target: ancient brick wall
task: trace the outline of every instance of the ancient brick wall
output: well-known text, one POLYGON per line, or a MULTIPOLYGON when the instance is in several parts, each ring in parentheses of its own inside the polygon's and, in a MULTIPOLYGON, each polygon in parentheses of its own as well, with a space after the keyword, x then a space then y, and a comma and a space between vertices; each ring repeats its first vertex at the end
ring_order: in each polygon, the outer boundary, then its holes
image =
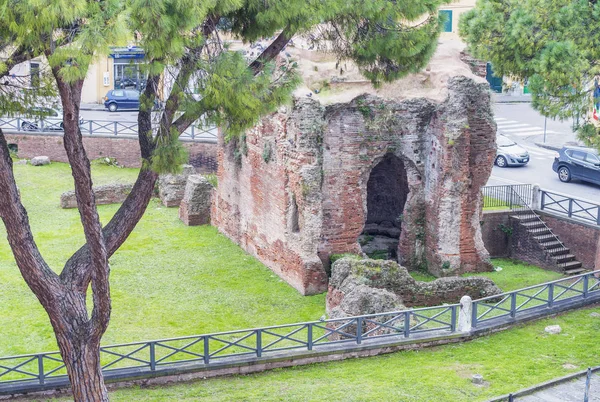
POLYGON ((488 212, 484 211, 481 222, 482 238, 485 246, 491 258, 506 257, 510 257, 510 240, 511 236, 507 232, 511 232, 511 224, 509 220, 510 211, 488 212), (502 228, 506 229, 503 232, 502 228))
MULTIPOLYGON (((83 136, 83 143, 89 158, 94 159, 105 157, 115 158, 120 165, 127 167, 141 167, 139 143, 136 138, 129 138, 93 137, 83 136)), ((68 162, 61 135, 46 134, 42 135, 30 134, 15 134, 5 133, 7 143, 18 145, 18 157, 29 159, 36 156, 47 156, 53 161, 68 162)), ((217 168, 217 145, 209 143, 183 142, 184 147, 188 150, 191 163, 202 173, 208 173, 215 172, 217 168)))
POLYGON ((281 111, 266 118, 243 138, 219 147, 219 183, 213 207, 212 223, 304 294, 326 291, 329 255, 347 252, 361 253, 357 239, 363 231, 367 216, 367 184, 372 170, 385 158, 392 155, 402 161, 409 190, 404 208, 398 251, 399 260, 410 268, 424 267, 439 276, 492 269, 481 237, 480 220, 481 207, 480 188, 487 182, 495 153, 495 130, 486 87, 463 77, 450 79, 448 99, 440 104, 423 99, 392 102, 369 96, 358 97, 349 103, 324 107, 311 99, 298 99, 291 110, 281 111))
POLYGON ((582 264, 584 268, 591 269, 600 269, 600 227, 567 218, 563 218, 550 214, 545 213, 542 211, 537 211, 547 225, 571 251, 582 264))

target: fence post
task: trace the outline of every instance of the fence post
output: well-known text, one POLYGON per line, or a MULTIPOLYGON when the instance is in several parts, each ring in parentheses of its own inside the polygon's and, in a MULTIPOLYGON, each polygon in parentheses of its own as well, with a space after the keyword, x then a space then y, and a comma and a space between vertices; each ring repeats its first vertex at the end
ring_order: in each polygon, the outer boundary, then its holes
POLYGON ((460 300, 460 310, 458 320, 458 332, 470 332, 472 328, 473 307, 473 303, 471 297, 465 294, 460 300))
POLYGON ((209 339, 206 335, 203 340, 204 348, 203 346, 204 352, 204 357, 203 355, 204 364, 207 365, 208 365, 210 361, 209 343, 209 339))
POLYGON ((552 283, 551 282, 548 286, 548 308, 552 308, 553 306, 554 287, 554 284, 552 283))
POLYGON ((150 367, 151 371, 155 371, 156 367, 155 345, 155 342, 151 342, 149 343, 150 359, 150 367))
POLYGON ((89 134, 92 135, 93 133, 93 122, 91 119, 89 122, 89 134))
POLYGON ((583 278, 583 297, 586 298, 588 297, 589 285, 589 276, 586 274, 583 278))
POLYGON ((545 200, 546 192, 542 190, 541 193, 541 201, 540 210, 544 210, 545 202, 545 200))
POLYGON ((113 121, 114 129, 114 135, 117 136, 117 130, 118 132, 117 124, 116 120, 114 123, 113 121))
POLYGON ((451 333, 452 333, 456 332, 457 324, 457 307, 458 306, 455 305, 451 306, 451 323, 450 327, 451 333))
POLYGON ((191 139, 193 140, 195 137, 195 128, 193 124, 192 123, 191 130, 191 139))
POLYGON ((307 348, 310 352, 313 348, 313 327, 312 323, 309 323, 307 329, 307 348))
POLYGON ((585 389, 583 402, 589 402, 589 394, 591 378, 591 373, 592 375, 591 369, 592 368, 588 367, 587 371, 585 389))
POLYGON ((358 317, 357 319, 356 338, 356 342, 357 344, 361 344, 362 342, 362 331, 363 319, 362 317, 358 317))
POLYGON ((19 131, 20 132, 22 128, 21 124, 22 124, 20 120, 22 119, 18 118, 17 119, 17 131, 19 131))
POLYGON ((509 209, 512 210, 513 208, 513 196, 514 190, 512 185, 509 185, 508 187, 510 192, 509 203, 509 209))
POLYGON ((534 210, 540 210, 544 207, 542 207, 541 196, 540 196, 542 192, 539 185, 535 184, 532 187, 531 208, 534 210))
POLYGON ((514 319, 516 315, 516 296, 517 296, 516 292, 512 292, 514 293, 511 293, 511 300, 510 317, 514 319))
POLYGON ((404 314, 404 337, 407 338, 410 336, 410 311, 405 311, 404 314))
POLYGON ((259 330, 256 330, 256 353, 259 358, 262 356, 262 334, 261 329, 257 329, 259 330))
POLYGON ((475 303, 472 303, 472 315, 471 324, 472 328, 476 328, 477 322, 477 302, 473 302, 475 303))
POLYGON ((38 365, 38 373, 39 383, 43 385, 45 382, 44 366, 43 361, 43 357, 45 357, 41 354, 39 355, 37 355, 38 365))
POLYGON ((600 206, 598 206, 597 211, 596 224, 600 226, 600 206))
POLYGON ((573 199, 571 198, 569 198, 568 211, 568 217, 572 217, 573 205, 573 199))

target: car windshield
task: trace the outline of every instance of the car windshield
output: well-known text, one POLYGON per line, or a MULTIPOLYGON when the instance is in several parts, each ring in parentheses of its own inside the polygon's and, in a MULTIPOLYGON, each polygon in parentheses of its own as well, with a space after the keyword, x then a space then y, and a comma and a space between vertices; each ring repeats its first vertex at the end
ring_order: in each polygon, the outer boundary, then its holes
POLYGON ((516 143, 506 137, 502 136, 498 136, 497 141, 498 146, 501 147, 509 147, 515 145, 516 145, 516 143))

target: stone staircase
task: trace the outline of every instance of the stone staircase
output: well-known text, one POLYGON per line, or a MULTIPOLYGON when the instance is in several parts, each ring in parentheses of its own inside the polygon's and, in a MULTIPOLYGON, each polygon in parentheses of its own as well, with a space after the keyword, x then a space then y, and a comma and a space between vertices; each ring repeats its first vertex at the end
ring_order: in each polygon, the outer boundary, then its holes
POLYGON ((533 211, 529 210, 517 211, 510 217, 517 221, 527 232, 545 255, 545 260, 550 262, 555 266, 556 270, 567 275, 576 275, 586 271, 581 262, 578 261, 575 255, 571 254, 570 250, 551 230, 545 223, 538 214, 533 211))

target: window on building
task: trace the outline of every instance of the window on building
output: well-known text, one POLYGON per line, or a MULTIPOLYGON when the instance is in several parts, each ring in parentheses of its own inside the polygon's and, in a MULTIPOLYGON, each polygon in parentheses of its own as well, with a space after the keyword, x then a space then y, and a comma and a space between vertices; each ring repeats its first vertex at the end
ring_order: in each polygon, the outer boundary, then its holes
POLYGON ((440 17, 442 18, 443 28, 442 32, 452 32, 452 10, 440 10, 439 13, 440 17))
POLYGON ((36 88, 40 86, 40 67, 39 63, 30 62, 30 86, 36 88))

